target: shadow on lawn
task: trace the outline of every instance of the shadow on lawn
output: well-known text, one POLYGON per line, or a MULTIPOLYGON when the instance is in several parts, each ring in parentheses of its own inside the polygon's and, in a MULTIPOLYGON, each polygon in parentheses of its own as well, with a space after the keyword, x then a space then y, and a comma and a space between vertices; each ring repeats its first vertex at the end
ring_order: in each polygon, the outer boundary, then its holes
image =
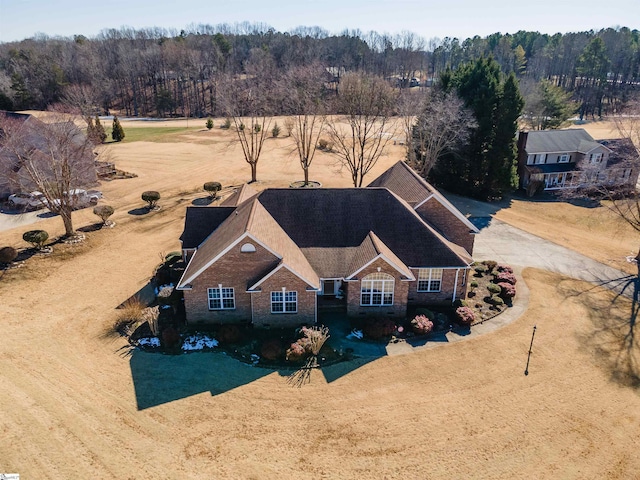
POLYGON ((640 310, 640 278, 634 275, 630 275, 612 279, 603 279, 596 284, 616 292, 613 297, 606 298, 594 291, 595 287, 584 290, 570 289, 562 290, 569 297, 578 297, 588 309, 593 328, 590 332, 578 335, 582 344, 590 351, 594 353, 599 364, 605 366, 610 372, 611 380, 619 384, 636 389, 640 389, 640 336, 636 330, 638 317, 640 310))

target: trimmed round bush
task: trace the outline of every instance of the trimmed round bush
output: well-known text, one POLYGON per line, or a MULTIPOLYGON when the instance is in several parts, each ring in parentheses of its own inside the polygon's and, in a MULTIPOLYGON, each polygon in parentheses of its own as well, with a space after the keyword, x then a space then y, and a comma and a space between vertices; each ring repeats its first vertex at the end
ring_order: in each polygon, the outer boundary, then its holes
POLYGON ((15 248, 10 246, 7 246, 0 249, 0 263, 9 264, 13 262, 17 258, 18 252, 15 248))
POLYGON ((42 249, 45 243, 48 239, 49 235, 46 231, 42 230, 31 230, 24 233, 22 238, 25 241, 32 244, 35 248, 42 249))
POLYGON ((494 279, 494 283, 503 283, 501 282, 509 283, 513 285, 517 284, 517 279, 513 273, 505 272, 498 272, 494 279))
POLYGON ((293 362, 298 362, 302 360, 306 355, 306 350, 299 342, 295 342, 290 345, 289 349, 287 349, 286 354, 286 360, 293 362))
POLYGON ((172 265, 178 261, 182 259, 182 252, 178 251, 172 251, 166 255, 164 259, 164 263, 168 265, 172 265))
POLYGON ((263 358, 273 361, 278 359, 282 356, 283 352, 281 341, 279 339, 273 338, 265 341, 262 345, 260 353, 263 358))
POLYGON ((457 299, 453 302, 453 306, 456 308, 460 307, 464 307, 468 306, 465 300, 461 299, 457 299))
POLYGON ((484 273, 488 272, 487 271, 487 267, 484 265, 481 264, 474 267, 474 270, 479 277, 482 277, 484 273))
POLYGON ((471 325, 475 320, 475 313, 471 308, 467 307, 460 307, 456 309, 456 315, 459 322, 465 325, 471 325))
POLYGON ((208 192, 211 198, 215 198, 217 193, 218 192, 222 189, 222 185, 218 182, 213 181, 211 182, 207 182, 203 185, 203 189, 207 192, 208 192))
POLYGON ((114 211, 114 207, 107 205, 98 205, 93 208, 93 213, 96 215, 101 219, 103 223, 106 223, 109 217, 113 215, 114 211))
POLYGON ((492 295, 489 300, 489 303, 493 304, 491 305, 499 306, 504 305, 504 300, 498 295, 492 295))
POLYGON ((497 285, 492 283, 488 285, 487 286, 487 290, 492 294, 498 294, 503 290, 497 285))
POLYGON ((474 289, 479 287, 478 282, 474 281, 472 281, 471 283, 470 281, 470 285, 469 283, 471 289, 474 289))
POLYGON ((487 267, 487 271, 489 272, 493 271, 496 267, 497 266, 497 262, 492 260, 487 260, 482 263, 487 267))
POLYGON ((396 325, 393 319, 385 318, 375 318, 367 321, 365 323, 362 330, 365 335, 373 339, 380 339, 392 335, 396 329, 396 325))
POLYGON ((142 200, 148 203, 148 208, 150 209, 155 208, 160 198, 160 193, 156 191, 144 191, 141 196, 142 200))
POLYGON ((500 294, 503 299, 509 299, 515 297, 516 293, 516 289, 515 285, 506 282, 502 282, 497 284, 501 288, 501 292, 500 294))
POLYGON ((221 325, 218 329, 216 337, 221 344, 231 344, 239 342, 242 338, 242 331, 238 325, 230 324, 225 325, 221 325))
POLYGON ((416 315, 422 315, 426 316, 429 320, 433 321, 435 317, 435 316, 434 312, 426 308, 418 307, 420 308, 416 308, 416 315))
POLYGON ((411 327, 414 333, 418 335, 427 335, 433 331, 434 325, 432 321, 428 319, 425 315, 417 315, 411 322, 411 327))

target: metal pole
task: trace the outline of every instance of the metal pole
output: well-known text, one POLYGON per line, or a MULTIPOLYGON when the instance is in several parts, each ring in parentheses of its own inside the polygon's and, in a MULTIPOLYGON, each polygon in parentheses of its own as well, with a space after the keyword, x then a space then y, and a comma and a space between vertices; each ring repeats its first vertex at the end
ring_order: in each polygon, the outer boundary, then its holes
POLYGON ((526 367, 524 373, 525 376, 527 376, 529 372, 528 370, 530 359, 530 358, 532 351, 532 347, 535 335, 536 330, 536 326, 534 324, 532 335, 528 356, 526 367))

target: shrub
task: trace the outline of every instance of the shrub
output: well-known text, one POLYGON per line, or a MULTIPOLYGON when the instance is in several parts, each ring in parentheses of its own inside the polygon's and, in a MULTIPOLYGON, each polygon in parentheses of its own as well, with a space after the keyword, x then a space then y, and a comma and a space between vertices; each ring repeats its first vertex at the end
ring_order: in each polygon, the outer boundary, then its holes
POLYGON ((327 140, 323 138, 319 138, 317 148, 322 151, 332 152, 333 144, 327 140))
POLYGON ((115 142, 119 142, 123 140, 125 137, 125 133, 122 126, 121 125, 117 116, 114 116, 113 120, 112 129, 112 138, 115 142))
POLYGON ((509 283, 513 285, 517 284, 517 279, 513 273, 503 272, 499 272, 495 275, 494 282, 497 283, 509 283))
POLYGON ((474 271, 475 271, 477 276, 482 277, 484 273, 488 272, 487 271, 487 267, 484 265, 481 264, 474 267, 474 271))
POLYGON ((492 295, 489 300, 489 303, 496 306, 504 305, 504 300, 498 295, 492 295))
POLYGON ((501 291, 502 289, 497 285, 492 283, 488 285, 487 286, 487 290, 492 294, 499 294, 501 291))
POLYGON ((10 246, 7 246, 0 249, 0 263, 9 264, 13 262, 17 256, 18 252, 15 248, 10 246))
POLYGON ((114 331, 121 332, 123 328, 131 324, 140 322, 144 317, 145 306, 144 305, 138 296, 134 296, 125 301, 119 309, 114 324, 114 331))
POLYGON ((208 130, 211 130, 213 128, 214 124, 212 119, 210 118, 208 118, 205 125, 208 130))
POLYGON ((469 285, 472 291, 476 288, 478 288, 478 282, 474 281, 471 281, 469 285))
POLYGON ((165 348, 174 348, 179 346, 181 342, 180 333, 173 327, 166 327, 162 332, 162 343, 165 348))
POLYGON ((49 236, 47 232, 43 230, 31 230, 24 233, 22 238, 25 241, 32 244, 34 248, 42 249, 49 236))
POLYGON ((164 263, 168 265, 172 265, 178 261, 182 259, 182 252, 178 251, 173 251, 169 253, 164 257, 164 263))
POLYGON ((221 124, 220 128, 223 129, 230 129, 231 125, 231 120, 230 118, 226 118, 224 122, 221 124))
POLYGON ((102 221, 105 225, 110 216, 112 216, 114 212, 114 208, 108 205, 98 205, 93 208, 93 213, 99 217, 102 221))
POLYGON ((286 354, 286 360, 293 362, 298 362, 302 360, 307 354, 305 348, 297 342, 295 342, 290 345, 289 349, 287 349, 286 354))
POLYGON ((277 138, 280 134, 281 133, 281 129, 278 125, 277 122, 275 122, 271 132, 273 138, 277 138))
POLYGON ((373 339, 380 339, 392 335, 395 331, 396 327, 395 323, 392 319, 386 318, 374 318, 366 321, 363 327, 363 333, 367 336, 373 339))
POLYGON ((217 333, 217 337, 218 341, 222 344, 231 344, 239 342, 242 338, 242 331, 238 325, 230 324, 225 325, 221 325, 218 329, 217 333))
POLYGON ((434 326, 433 322, 423 315, 418 315, 411 321, 411 325, 413 332, 419 335, 424 335, 428 334, 432 331, 434 326))
POLYGON ((467 305, 466 301, 462 299, 457 299, 453 302, 453 306, 456 308, 461 307, 466 307, 467 305))
POLYGON ((415 313, 416 311, 416 315, 421 315, 426 316, 429 320, 433 321, 435 317, 435 313, 430 310, 429 309, 420 307, 421 308, 416 308, 415 313))
POLYGON ((516 296, 516 289, 515 285, 506 282, 502 282, 497 284, 501 288, 501 292, 500 294, 503 299, 510 299, 516 296))
POLYGON ((148 203, 148 208, 151 209, 155 208, 159 199, 160 199, 160 193, 156 191, 144 191, 141 196, 142 200, 148 203))
POLYGON ((460 307, 456 309, 456 314, 459 322, 465 325, 471 325, 475 320, 475 313, 471 308, 467 307, 460 307))
POLYGON ((487 260, 482 263, 487 267, 487 270, 488 272, 492 272, 496 267, 497 266, 497 262, 492 260, 487 260))
POLYGON ((283 352, 282 344, 280 340, 275 338, 266 340, 262 345, 260 353, 263 358, 273 361, 278 359, 282 356, 283 352))
POLYGON ((498 272, 502 272, 513 273, 513 270, 511 266, 503 264, 498 264, 500 265, 497 265, 496 269, 498 272))
POLYGON ((222 187, 221 183, 213 181, 214 182, 207 182, 203 185, 203 189, 207 192, 209 193, 210 198, 214 199, 219 191, 223 188, 222 187))

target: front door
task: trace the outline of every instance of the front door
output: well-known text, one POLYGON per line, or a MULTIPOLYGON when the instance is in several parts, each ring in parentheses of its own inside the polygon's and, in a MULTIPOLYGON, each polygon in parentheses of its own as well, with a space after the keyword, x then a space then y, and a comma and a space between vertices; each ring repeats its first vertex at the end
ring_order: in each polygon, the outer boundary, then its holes
POLYGON ((323 283, 323 295, 326 296, 334 296, 335 294, 335 280, 324 280, 323 283))

